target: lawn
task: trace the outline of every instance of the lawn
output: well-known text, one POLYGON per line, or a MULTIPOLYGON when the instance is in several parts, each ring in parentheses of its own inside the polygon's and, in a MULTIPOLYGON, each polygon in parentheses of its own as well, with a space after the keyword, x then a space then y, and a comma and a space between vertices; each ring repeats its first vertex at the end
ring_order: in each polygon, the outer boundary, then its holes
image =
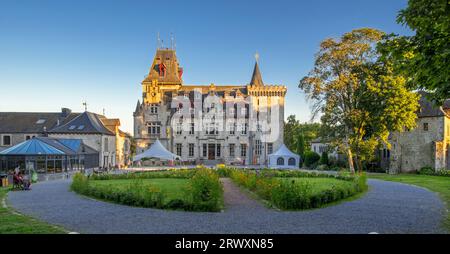
POLYGON ((446 203, 447 207, 447 216, 444 222, 445 227, 450 233, 450 177, 438 176, 433 176, 413 174, 401 174, 397 175, 377 174, 369 174, 370 178, 392 181, 410 184, 420 186, 428 189, 439 194, 442 200, 446 203))
MULTIPOLYGON (((21 215, 13 212, 12 208, 6 208, 0 205, 0 234, 55 234, 68 233, 61 228, 42 222, 30 217, 21 215)), ((0 201, 2 204, 4 200, 9 189, 0 187, 0 201)))
POLYGON ((286 178, 280 177, 277 179, 280 179, 286 181, 290 181, 294 180, 297 183, 303 183, 307 182, 312 189, 312 194, 315 194, 332 188, 333 185, 345 185, 350 188, 352 184, 351 182, 341 180, 332 178, 318 178, 296 177, 292 177, 286 178))
MULTIPOLYGON (((188 179, 168 178, 154 178, 150 179, 142 179, 142 183, 145 185, 152 186, 157 188, 163 192, 165 197, 165 200, 168 201, 176 199, 185 199, 185 194, 186 194, 185 190, 188 185, 188 179)), ((90 181, 90 185, 91 184, 95 186, 109 185, 119 189, 124 189, 131 184, 133 180, 127 179, 119 179, 117 180, 96 180, 90 181)))

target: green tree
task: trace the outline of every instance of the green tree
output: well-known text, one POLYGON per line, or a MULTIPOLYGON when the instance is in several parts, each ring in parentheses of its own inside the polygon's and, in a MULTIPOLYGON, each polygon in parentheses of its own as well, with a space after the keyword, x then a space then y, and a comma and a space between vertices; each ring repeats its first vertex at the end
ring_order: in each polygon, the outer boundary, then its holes
POLYGON ((311 151, 306 151, 304 155, 304 165, 307 167, 314 167, 316 164, 320 159, 320 155, 315 152, 311 151))
POLYGON ((290 115, 287 119, 284 129, 284 142, 287 147, 292 151, 298 151, 298 141, 300 133, 303 135, 303 139, 305 150, 309 150, 311 141, 319 136, 321 125, 320 123, 301 123, 296 119, 295 115, 290 115))
POLYGON ((284 127, 284 143, 291 151, 295 151, 296 149, 296 142, 295 138, 298 132, 298 128, 299 124, 298 120, 296 120, 295 115, 290 115, 288 117, 284 127))
POLYGON ((450 97, 450 5, 448 0, 409 0, 407 8, 401 11, 397 17, 397 23, 406 25, 416 33, 412 36, 400 36, 392 34, 387 36, 384 41, 380 45, 380 51, 385 58, 392 62, 396 72, 408 77, 407 84, 410 88, 414 88, 424 89, 431 92, 430 99, 434 101, 437 105, 442 105, 443 101, 450 97))
POLYGON ((374 150, 381 142, 390 146, 387 139, 390 131, 403 131, 403 128, 411 128, 415 127, 416 111, 418 107, 418 95, 407 90, 405 84, 405 79, 401 76, 393 75, 392 64, 386 61, 381 61, 376 45, 382 38, 384 33, 376 29, 362 28, 344 34, 339 40, 327 39, 322 42, 315 60, 315 65, 312 71, 300 81, 299 87, 303 90, 313 102, 313 115, 321 114, 321 121, 325 137, 347 154, 349 167, 353 173, 355 161, 358 169, 362 171, 362 163, 370 159, 374 154, 374 150))
POLYGON ((305 152, 305 142, 304 138, 303 133, 299 133, 297 139, 296 143, 297 147, 296 152, 297 150, 297 154, 301 156, 302 160, 305 152))
POLYGON ((300 123, 298 128, 298 132, 302 133, 303 135, 306 149, 309 150, 311 146, 311 141, 319 136, 321 129, 321 124, 319 123, 308 123, 304 122, 306 123, 300 123))

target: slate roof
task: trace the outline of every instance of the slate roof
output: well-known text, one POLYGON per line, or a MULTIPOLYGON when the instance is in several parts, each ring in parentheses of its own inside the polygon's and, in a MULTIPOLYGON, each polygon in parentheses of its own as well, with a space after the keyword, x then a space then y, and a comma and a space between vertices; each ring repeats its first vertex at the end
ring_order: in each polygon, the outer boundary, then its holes
POLYGON ((66 117, 63 116, 62 113, 58 113, 26 112, 0 112, 0 133, 42 133, 51 129, 57 126, 59 120, 60 125, 74 118, 80 114, 78 113, 71 113, 66 117))
POLYGON ((79 134, 95 134, 116 135, 105 127, 101 121, 100 116, 94 113, 88 112, 87 111, 72 119, 72 120, 49 131, 49 133, 61 133, 68 134, 66 133, 79 134))
POLYGON ((157 49, 157 51, 148 75, 144 81, 150 81, 156 79, 160 82, 178 83, 182 83, 180 72, 182 68, 179 67, 179 65, 175 50, 171 49, 157 49), (164 76, 160 76, 159 69, 159 64, 164 64, 165 68, 166 68, 164 76))
POLYGON ((256 62, 254 68, 251 81, 250 80, 250 85, 259 86, 263 86, 264 84, 262 78, 261 73, 259 69, 258 62, 256 62))
POLYGON ((447 99, 444 103, 442 107, 435 106, 427 97, 428 93, 423 91, 418 92, 421 96, 419 100, 420 107, 419 112, 417 112, 418 117, 435 117, 444 116, 446 115, 444 110, 442 109, 450 109, 450 99, 447 99))

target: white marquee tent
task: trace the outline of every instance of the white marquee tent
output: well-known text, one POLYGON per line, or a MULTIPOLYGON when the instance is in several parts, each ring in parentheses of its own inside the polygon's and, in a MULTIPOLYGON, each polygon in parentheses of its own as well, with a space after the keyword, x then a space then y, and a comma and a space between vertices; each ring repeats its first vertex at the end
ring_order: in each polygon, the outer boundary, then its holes
POLYGON ((282 144, 279 149, 275 152, 271 154, 268 155, 269 159, 269 168, 274 168, 293 169, 298 169, 299 167, 300 156, 292 152, 283 144, 282 144))
POLYGON ((180 156, 174 154, 169 151, 163 146, 159 140, 156 140, 151 146, 151 147, 142 153, 137 155, 133 158, 133 161, 138 161, 144 158, 157 158, 162 160, 166 160, 173 161, 181 158, 180 157, 180 156))

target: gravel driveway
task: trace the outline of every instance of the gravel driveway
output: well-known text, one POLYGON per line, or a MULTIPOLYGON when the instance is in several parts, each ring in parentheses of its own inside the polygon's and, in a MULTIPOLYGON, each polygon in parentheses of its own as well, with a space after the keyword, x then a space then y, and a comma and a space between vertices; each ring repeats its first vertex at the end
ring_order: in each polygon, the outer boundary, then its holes
POLYGON ((387 233, 445 233, 440 225, 444 215, 445 207, 436 194, 422 188, 398 183, 376 180, 369 180, 370 189, 368 193, 359 199, 320 209, 306 211, 286 212, 269 209, 254 200, 249 198, 228 179, 222 179, 224 184, 226 210, 221 213, 208 213, 173 211, 132 207, 97 201, 83 197, 69 191, 70 180, 61 180, 45 182, 33 185, 33 191, 13 191, 8 194, 8 204, 20 212, 40 219, 46 222, 59 225, 69 230, 84 233, 195 233, 339 233, 359 233, 366 234, 370 232, 387 233))

